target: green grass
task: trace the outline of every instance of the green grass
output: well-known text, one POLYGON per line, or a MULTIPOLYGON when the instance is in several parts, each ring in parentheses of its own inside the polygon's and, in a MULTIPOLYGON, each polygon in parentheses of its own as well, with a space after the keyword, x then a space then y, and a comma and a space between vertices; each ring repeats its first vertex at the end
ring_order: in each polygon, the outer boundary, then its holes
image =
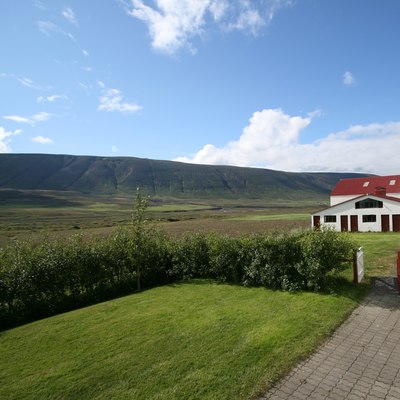
POLYGON ((170 212, 189 211, 208 210, 213 208, 212 206, 204 205, 186 204, 182 204, 176 203, 178 204, 167 204, 154 206, 150 206, 148 209, 149 212, 155 211, 160 212, 170 212))
POLYGON ((400 250, 400 233, 390 232, 392 233, 353 233, 352 235, 357 242, 364 248, 364 263, 366 267, 366 271, 369 276, 392 276, 396 275, 396 267, 397 251, 400 250))
POLYGON ((243 221, 287 221, 310 220, 311 217, 309 213, 288 213, 284 214, 279 214, 261 215, 253 214, 249 215, 245 215, 237 217, 229 218, 230 220, 243 221))
POLYGON ((353 309, 364 291, 345 284, 336 295, 305 293, 294 294, 263 289, 214 284, 210 282, 196 282, 162 287, 53 317, 0 333, 0 398, 15 399, 220 399, 241 399, 250 398, 285 372, 299 359, 311 352, 353 309))

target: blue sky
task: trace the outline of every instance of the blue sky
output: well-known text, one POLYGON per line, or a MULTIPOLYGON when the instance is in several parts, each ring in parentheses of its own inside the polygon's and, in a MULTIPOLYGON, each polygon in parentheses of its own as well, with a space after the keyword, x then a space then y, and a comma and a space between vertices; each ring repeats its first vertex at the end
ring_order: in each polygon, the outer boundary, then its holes
POLYGON ((400 23, 400 2, 396 0, 340 0, 334 1, 306 0, 0 0, 0 152, 120 156, 129 156, 210 164, 222 164, 261 167, 289 171, 335 171, 400 174, 400 120, 400 23))

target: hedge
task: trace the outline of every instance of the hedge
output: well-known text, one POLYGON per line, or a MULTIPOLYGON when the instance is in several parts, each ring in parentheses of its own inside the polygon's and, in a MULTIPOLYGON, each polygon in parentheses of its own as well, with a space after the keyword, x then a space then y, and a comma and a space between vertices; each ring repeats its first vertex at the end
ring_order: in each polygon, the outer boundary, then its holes
POLYGON ((121 228, 108 238, 93 240, 78 235, 65 240, 42 240, 35 244, 29 241, 18 242, 0 251, 0 325, 2 329, 146 288, 187 279, 202 278, 250 286, 264 286, 270 288, 286 290, 322 290, 326 285, 326 279, 329 274, 343 268, 343 259, 350 257, 355 246, 348 234, 340 233, 329 230, 313 231, 293 235, 283 234, 255 235, 236 237, 213 234, 191 234, 174 240, 155 230, 147 229, 134 230, 121 228))

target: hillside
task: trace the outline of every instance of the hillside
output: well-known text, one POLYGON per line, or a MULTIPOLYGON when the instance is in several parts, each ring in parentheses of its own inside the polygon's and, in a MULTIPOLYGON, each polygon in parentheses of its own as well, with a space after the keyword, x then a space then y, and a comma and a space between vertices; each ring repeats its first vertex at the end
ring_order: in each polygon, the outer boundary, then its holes
POLYGON ((176 162, 127 157, 106 157, 36 154, 0 154, 0 189, 71 191, 87 194, 119 194, 132 193, 139 187, 144 193, 157 197, 192 198, 224 198, 237 199, 241 198, 302 199, 318 198, 327 195, 339 179, 360 176, 360 174, 332 173, 292 173, 256 168, 250 168, 188 164, 176 162))

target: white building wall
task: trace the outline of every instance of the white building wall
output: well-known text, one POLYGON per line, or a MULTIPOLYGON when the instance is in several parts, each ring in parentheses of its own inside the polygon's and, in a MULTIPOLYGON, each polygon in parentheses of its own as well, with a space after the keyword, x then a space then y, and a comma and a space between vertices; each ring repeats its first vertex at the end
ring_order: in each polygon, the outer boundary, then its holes
POLYGON ((360 196, 361 195, 338 195, 336 196, 331 196, 330 199, 330 205, 331 207, 336 205, 347 201, 360 196))
MULTIPOLYGON (((336 196, 331 196, 330 199, 330 205, 331 207, 341 203, 344 202, 348 201, 354 198, 360 197, 362 195, 338 195, 336 196)), ((391 193, 387 196, 398 198, 400 198, 400 193, 391 193)))
POLYGON ((339 204, 333 207, 323 210, 320 212, 313 214, 312 219, 312 226, 313 224, 313 216, 320 216, 320 225, 331 227, 338 231, 341 231, 341 216, 344 215, 348 217, 348 230, 351 231, 351 224, 350 215, 357 215, 358 225, 358 231, 361 232, 378 231, 378 232, 382 231, 381 215, 389 215, 389 230, 393 232, 393 224, 392 215, 400 215, 400 204, 394 201, 386 200, 372 196, 366 196, 362 198, 357 197, 357 201, 367 198, 375 198, 376 200, 383 201, 383 208, 370 208, 356 209, 355 206, 356 201, 351 201, 339 204), (376 222, 363 222, 363 215, 376 215, 376 222), (324 222, 325 216, 336 216, 336 222, 324 222))

